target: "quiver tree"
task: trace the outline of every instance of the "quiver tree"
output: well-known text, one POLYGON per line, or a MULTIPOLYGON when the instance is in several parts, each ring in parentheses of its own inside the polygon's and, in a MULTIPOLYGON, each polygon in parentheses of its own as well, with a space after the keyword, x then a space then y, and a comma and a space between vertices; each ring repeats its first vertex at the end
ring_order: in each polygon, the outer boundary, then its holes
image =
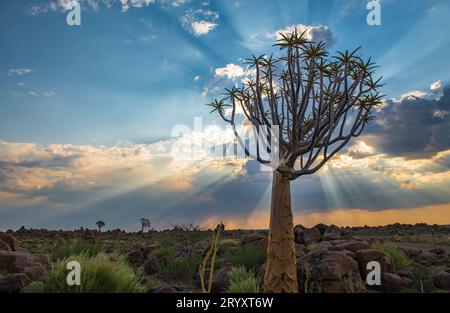
POLYGON ((101 232, 101 228, 105 226, 105 222, 100 220, 98 221, 94 224, 98 227, 98 231, 101 232))
POLYGON ((145 228, 146 228, 150 229, 151 225, 151 223, 149 219, 147 218, 140 218, 139 221, 141 225, 141 232, 143 233, 145 228))
POLYGON ((315 173, 334 155, 348 143, 351 138, 359 136, 370 119, 372 109, 381 103, 382 97, 378 91, 381 79, 374 79, 373 74, 376 67, 370 58, 365 62, 358 54, 359 48, 352 52, 339 52, 334 56, 329 56, 324 44, 311 42, 295 31, 287 34, 281 34, 276 46, 280 48, 281 57, 266 56, 254 57, 246 60, 255 73, 253 79, 243 81, 241 85, 226 89, 225 97, 210 104, 223 120, 231 125, 238 141, 247 155, 273 168, 270 223, 270 230, 264 286, 265 292, 297 292, 296 263, 291 200, 290 182, 303 175, 315 173), (243 119, 250 123, 254 132, 259 136, 268 137, 264 147, 258 140, 255 154, 248 149, 248 142, 240 135, 238 128, 243 119), (262 151, 271 153, 275 150, 280 161, 275 164, 262 156, 262 151), (279 129, 275 134, 271 129, 279 129))

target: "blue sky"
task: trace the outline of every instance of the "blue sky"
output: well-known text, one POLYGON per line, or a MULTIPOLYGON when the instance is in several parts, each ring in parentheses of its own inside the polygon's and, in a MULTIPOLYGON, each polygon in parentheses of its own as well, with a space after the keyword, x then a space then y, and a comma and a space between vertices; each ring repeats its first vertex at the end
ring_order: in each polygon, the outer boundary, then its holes
MULTIPOLYGON (((76 216, 76 223, 83 224, 91 217, 79 207, 95 208, 95 216, 104 215, 118 225, 123 213, 119 208, 101 214, 98 204, 86 204, 88 198, 102 195, 109 200, 124 194, 134 198, 136 215, 162 216, 187 216, 199 203, 194 201, 191 209, 176 213, 161 205, 172 195, 166 190, 145 189, 147 181, 128 192, 114 190, 115 181, 124 182, 124 176, 114 176, 110 167, 103 169, 113 177, 112 182, 99 186, 94 195, 83 194, 93 192, 74 187, 50 169, 66 172, 75 177, 86 175, 78 172, 65 150, 70 148, 85 157, 97 148, 96 155, 109 155, 101 148, 156 144, 169 140, 173 126, 180 124, 192 125, 194 116, 202 116, 206 124, 224 125, 203 106, 225 88, 239 79, 243 59, 252 55, 277 51, 271 47, 277 31, 298 25, 315 29, 313 35, 328 40, 330 51, 353 49, 361 46, 363 55, 372 57, 381 66, 378 73, 384 76, 386 85, 383 91, 391 103, 414 101, 403 96, 411 92, 423 98, 423 105, 418 104, 417 112, 427 107, 431 116, 442 114, 439 125, 431 118, 423 123, 432 127, 421 145, 410 145, 408 150, 397 147, 406 141, 386 142, 384 130, 373 128, 364 143, 374 149, 373 155, 384 155, 384 160, 397 170, 400 157, 409 159, 432 152, 438 163, 448 148, 448 136, 442 135, 437 140, 432 133, 437 127, 448 127, 448 99, 435 100, 450 80, 450 36, 450 2, 443 0, 418 1, 396 0, 381 0, 382 25, 370 27, 366 22, 366 1, 348 0, 299 1, 275 0, 154 0, 104 1, 80 0, 82 25, 69 27, 66 23, 66 0, 0 1, 0 37, 2 56, 0 60, 0 140, 3 144, 2 163, 11 165, 15 159, 14 175, 0 172, 0 197, 3 190, 5 199, 0 210, 0 228, 22 224, 55 226, 68 223, 64 216, 76 216), (55 159, 55 155, 65 160, 67 166, 40 165, 36 178, 46 180, 33 187, 1 188, 1 182, 32 179, 17 162, 55 159), (152 211, 147 214, 140 201, 154 203, 161 207, 159 215, 152 211), (40 199, 45 202, 22 204, 16 196, 25 201, 40 199), (32 214, 48 216, 39 220, 32 214), (23 207, 35 208, 31 213, 23 207), (21 154, 24 149, 28 151, 26 157, 21 154), (41 156, 51 150, 51 156, 41 156)), ((340 208, 377 209, 409 208, 415 203, 422 205, 446 205, 450 199, 429 192, 433 187, 428 181, 422 189, 401 196, 397 193, 383 203, 382 198, 371 201, 372 205, 354 200, 355 194, 345 183, 332 182, 341 195, 335 195, 320 184, 313 188, 310 207, 304 209, 322 211, 340 208), (404 196, 415 200, 405 201, 398 198, 404 196)), ((219 207, 232 205, 210 190, 216 181, 232 175, 222 168, 210 174, 203 166, 191 165, 192 175, 204 175, 211 183, 200 188, 194 183, 186 197, 180 197, 181 204, 191 197, 207 197, 203 191, 207 189, 210 201, 219 207)), ((250 210, 264 206, 268 182, 263 179, 263 186, 251 185, 254 194, 245 201, 250 210)), ((222 211, 210 212, 195 215, 199 221, 222 211)), ((371 193, 360 184, 356 191, 362 194, 358 200, 371 193)), ((173 168, 174 177, 183 177, 185 170, 173 168)), ((444 192, 449 189, 446 175, 440 183, 444 192)), ((420 172, 411 164, 412 178, 420 172)), ((392 103, 390 114, 401 112, 392 103)), ((236 193, 235 186, 230 181, 230 194, 236 193)), ((443 175, 448 172, 448 165, 444 162, 443 175)), ((401 185, 397 176, 394 180, 400 191, 401 185)), ((409 133, 407 128, 393 134, 409 133)), ((381 113, 381 117, 389 119, 391 115, 381 113)), ((236 206, 235 215, 241 208, 236 206)))

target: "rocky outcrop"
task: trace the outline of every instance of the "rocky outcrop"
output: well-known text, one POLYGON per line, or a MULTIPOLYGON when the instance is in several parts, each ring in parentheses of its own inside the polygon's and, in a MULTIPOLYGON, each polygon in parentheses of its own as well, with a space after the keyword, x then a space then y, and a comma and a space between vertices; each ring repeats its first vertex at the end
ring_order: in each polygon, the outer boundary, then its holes
POLYGON ((309 254, 301 258, 297 259, 297 270, 299 289, 305 292, 364 292, 365 288, 359 272, 358 264, 354 259, 343 253, 335 251, 320 250, 309 254))
POLYGON ((0 249, 0 271, 7 273, 4 277, 0 278, 0 292, 4 292, 9 293, 18 292, 32 281, 41 279, 44 273, 44 267, 42 263, 42 256, 34 256, 22 248, 20 248, 18 240, 11 235, 6 233, 0 233, 1 242, 6 243, 8 248, 2 245, 3 249, 0 249))
POLYGON ((297 228, 295 231, 295 239, 296 243, 308 245, 314 243, 318 243, 321 239, 321 235, 319 230, 313 227, 314 228, 297 228))
POLYGON ((17 251, 19 248, 19 242, 16 238, 9 234, 8 233, 0 232, 0 241, 2 241, 8 245, 12 251, 17 251))

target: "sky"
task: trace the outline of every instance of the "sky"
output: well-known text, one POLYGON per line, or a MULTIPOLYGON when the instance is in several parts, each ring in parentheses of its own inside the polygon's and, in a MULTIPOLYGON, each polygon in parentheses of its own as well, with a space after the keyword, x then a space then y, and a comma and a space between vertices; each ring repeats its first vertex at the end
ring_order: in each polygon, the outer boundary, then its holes
POLYGON ((386 100, 363 135, 355 139, 316 174, 302 177, 291 184, 295 222, 310 226, 320 222, 342 225, 378 225, 398 222, 450 224, 450 70, 450 36, 450 3, 445 0, 416 1, 381 0, 381 25, 368 25, 366 18, 369 12, 364 0, 111 0, 80 0, 81 25, 69 26, 65 20, 71 9, 69 0, 0 1, 0 229, 27 227, 66 228, 93 227, 96 220, 105 220, 106 228, 139 229, 138 218, 148 217, 158 229, 191 222, 209 228, 222 221, 230 228, 264 228, 268 227, 271 173, 261 171, 255 161, 240 159, 184 159, 172 151, 180 128, 195 130, 182 136, 182 140, 228 141, 230 133, 223 137, 225 124, 205 106, 225 88, 239 83, 251 74, 243 61, 252 55, 278 53, 272 45, 279 32, 296 28, 305 30, 310 40, 324 41, 331 53, 361 47, 360 54, 370 57, 380 65, 377 73, 383 77, 386 100), (195 128, 195 119, 201 119, 201 131, 195 128))

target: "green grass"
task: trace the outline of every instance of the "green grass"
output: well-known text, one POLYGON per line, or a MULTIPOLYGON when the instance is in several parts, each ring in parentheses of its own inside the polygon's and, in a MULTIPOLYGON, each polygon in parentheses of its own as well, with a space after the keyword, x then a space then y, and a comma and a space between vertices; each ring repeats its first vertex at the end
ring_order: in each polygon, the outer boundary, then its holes
POLYGON ((229 281, 229 285, 225 292, 232 293, 259 293, 259 284, 257 279, 253 271, 248 271, 244 266, 240 266, 235 268, 230 272, 229 281))
POLYGON ((54 251, 58 259, 63 259, 69 256, 74 255, 80 255, 82 254, 91 257, 95 257, 98 253, 102 251, 102 245, 98 243, 93 243, 82 239, 78 239, 73 241, 67 242, 61 245, 56 246, 54 251))
POLYGON ((225 255, 228 251, 232 250, 235 250, 239 248, 239 242, 236 240, 230 239, 226 239, 222 241, 219 247, 218 254, 219 255, 225 255))
POLYGON ((266 250, 261 247, 254 245, 250 244, 246 244, 238 247, 235 249, 229 249, 226 253, 225 257, 234 267, 243 266, 248 270, 257 271, 262 264, 266 261, 266 250))
POLYGON ((91 256, 84 254, 74 255, 59 261, 50 270, 46 272, 42 281, 29 285, 28 292, 51 293, 133 293, 142 292, 143 290, 132 269, 122 257, 116 257, 113 261, 105 254, 102 253, 95 256, 91 256), (68 262, 75 261, 80 262, 81 268, 81 286, 69 286, 66 281, 68 275, 70 271, 66 268, 68 262))
POLYGON ((417 290, 423 293, 428 293, 433 291, 434 287, 433 281, 430 275, 421 268, 420 267, 416 265, 412 267, 413 279, 415 286, 417 290))
POLYGON ((375 242, 372 246, 374 249, 385 252, 391 255, 393 259, 396 269, 409 268, 411 267, 412 261, 403 251, 396 247, 392 245, 388 244, 384 244, 377 242, 375 242))
POLYGON ((160 269, 158 273, 162 280, 167 281, 185 281, 195 279, 198 272, 199 267, 201 263, 201 259, 197 257, 197 258, 170 259, 161 263, 160 269))
POLYGON ((153 253, 154 256, 158 258, 159 258, 167 256, 174 256, 176 253, 176 251, 174 247, 161 247, 153 253))

